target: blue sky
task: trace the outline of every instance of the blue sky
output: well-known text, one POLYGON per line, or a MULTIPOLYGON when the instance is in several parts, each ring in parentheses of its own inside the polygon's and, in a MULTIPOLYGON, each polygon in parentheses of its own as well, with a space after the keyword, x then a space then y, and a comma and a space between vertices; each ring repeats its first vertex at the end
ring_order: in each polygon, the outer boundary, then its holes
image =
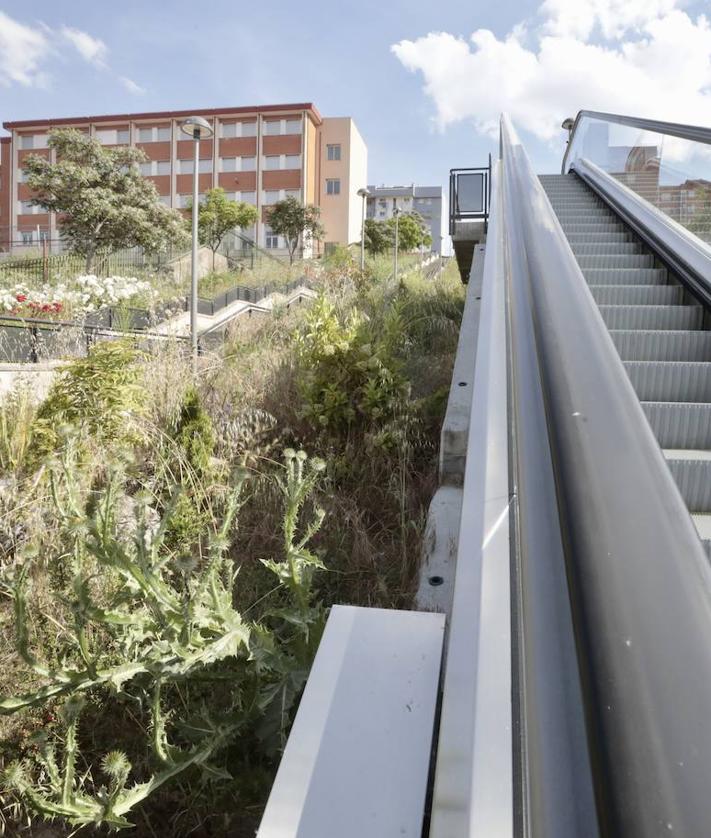
POLYGON ((711 124, 711 30, 701 13, 709 4, 668 0, 502 0, 474 3, 470 0, 365 0, 357 3, 273 0, 269 3, 173 0, 44 2, 7 2, 0 6, 0 119, 5 120, 132 111, 180 109, 312 100, 324 115, 354 117, 368 145, 371 182, 445 184, 450 166, 481 165, 496 148, 493 129, 498 111, 508 109, 520 129, 538 171, 556 171, 564 145, 559 121, 579 108, 588 107, 711 124))

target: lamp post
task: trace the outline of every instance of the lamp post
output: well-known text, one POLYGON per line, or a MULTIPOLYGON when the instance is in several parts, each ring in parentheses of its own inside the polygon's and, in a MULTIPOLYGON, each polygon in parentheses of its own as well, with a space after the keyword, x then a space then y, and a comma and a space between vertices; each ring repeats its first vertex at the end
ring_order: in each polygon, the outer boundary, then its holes
POLYGON ((366 208, 366 202, 367 198, 370 194, 366 188, 362 188, 357 191, 357 193, 362 199, 362 213, 361 236, 360 270, 364 273, 365 267, 365 230, 366 208))
POLYGON ((574 126, 574 119, 570 118, 566 118, 563 122, 561 126, 563 129, 568 131, 568 143, 574 126))
POLYGON ((400 208, 395 207, 393 211, 393 215, 395 219, 394 257, 393 270, 394 281, 397 283, 398 279, 398 260, 399 238, 399 216, 401 212, 400 208))
POLYGON ((194 377, 197 373, 198 343, 198 329, 197 325, 198 309, 198 224, 199 172, 199 146, 201 138, 209 138, 213 132, 211 126, 203 117, 193 116, 186 119, 181 126, 181 130, 194 140, 193 200, 192 205, 192 248, 191 271, 190 320, 192 367, 194 377))

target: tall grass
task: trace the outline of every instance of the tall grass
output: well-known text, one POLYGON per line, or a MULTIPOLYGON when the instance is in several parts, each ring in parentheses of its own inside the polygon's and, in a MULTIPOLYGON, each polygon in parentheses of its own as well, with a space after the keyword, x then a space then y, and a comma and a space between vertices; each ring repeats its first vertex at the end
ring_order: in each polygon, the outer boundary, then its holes
MULTIPOLYGON (((111 439, 102 434, 100 417, 65 411, 52 454, 37 466, 30 455, 37 407, 20 395, 5 403, 8 421, 0 423, 0 576, 7 597, 0 601, 0 657, 5 663, 5 698, 21 702, 0 726, 7 791, 0 792, 9 834, 18 834, 27 810, 36 829, 39 811, 58 818, 55 834, 70 834, 63 824, 123 818, 137 824, 127 835, 253 836, 329 605, 335 602, 406 608, 411 605, 428 504, 436 485, 438 438, 464 297, 454 268, 432 282, 415 273, 401 287, 376 275, 322 267, 323 302, 235 323, 220 351, 203 357, 195 384, 186 358, 171 344, 130 362, 140 373, 141 398, 115 406, 111 439), (246 645, 200 661, 235 614, 249 633, 246 645), (323 392, 332 383, 336 398, 357 388, 354 411, 323 411, 323 392), (84 706, 63 708, 58 696, 81 678, 84 706), (108 688, 125 661, 144 667, 147 658, 151 668, 108 688), (342 380, 331 374, 329 340, 346 368, 342 380), (102 785, 113 790, 110 809, 98 791, 102 785), (239 473, 239 502, 229 511, 239 473), (136 570, 126 556, 144 573, 140 580, 128 578, 136 570), (122 408, 131 433, 122 432, 122 408), (37 754, 45 768, 33 768, 37 754)), ((100 397, 81 401, 101 412, 100 397)))

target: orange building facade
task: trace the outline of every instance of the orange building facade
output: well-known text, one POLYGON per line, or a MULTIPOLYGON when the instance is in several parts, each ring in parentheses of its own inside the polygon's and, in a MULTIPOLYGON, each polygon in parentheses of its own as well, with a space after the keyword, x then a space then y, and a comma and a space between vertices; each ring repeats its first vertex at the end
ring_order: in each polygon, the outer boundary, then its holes
POLYGON ((357 241, 360 233, 356 200, 357 190, 367 185, 367 149, 351 118, 322 118, 312 103, 93 116, 3 123, 10 136, 0 137, 0 250, 37 249, 46 239, 54 250, 61 246, 55 218, 31 204, 32 193, 23 176, 23 162, 29 154, 51 155, 47 140, 52 129, 72 128, 86 133, 108 146, 127 145, 142 149, 148 161, 141 165, 142 174, 154 183, 164 204, 182 210, 193 195, 194 142, 181 131, 182 122, 189 116, 198 115, 208 120, 214 136, 200 142, 198 173, 200 194, 213 187, 222 187, 231 199, 245 201, 257 207, 259 217, 253 229, 242 231, 261 246, 275 251, 284 250, 285 242, 273 234, 268 223, 269 206, 289 196, 321 208, 321 219, 326 231, 321 247, 357 241), (358 143, 346 142, 335 149, 329 139, 333 126, 340 126, 346 120, 358 143), (332 176, 334 155, 338 157, 339 175, 335 180, 332 176))

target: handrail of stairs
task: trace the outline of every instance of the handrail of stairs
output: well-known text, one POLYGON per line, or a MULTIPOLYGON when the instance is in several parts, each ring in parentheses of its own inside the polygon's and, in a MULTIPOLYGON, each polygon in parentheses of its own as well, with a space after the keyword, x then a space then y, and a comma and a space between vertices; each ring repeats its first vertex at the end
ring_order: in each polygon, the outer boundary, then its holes
POLYGON ((647 243, 663 261, 707 308, 711 308, 711 246, 619 180, 611 176, 593 162, 583 158, 575 161, 571 169, 647 243))
POLYGON ((711 129, 706 127, 647 119, 625 115, 587 110, 580 110, 576 116, 571 130, 567 147, 562 161, 561 174, 567 174, 570 167, 568 162, 570 151, 573 147, 576 133, 582 123, 586 119, 595 119, 657 133, 706 144, 711 144, 711 129))
POLYGON ((510 511, 508 458, 504 230, 501 214, 501 186, 495 166, 487 249, 485 259, 474 380, 459 385, 473 386, 462 499, 464 508, 459 534, 453 600, 435 768, 434 789, 429 838, 477 835, 513 837, 512 714, 509 515, 510 511))
POLYGON ((708 779, 711 774, 711 727, 708 723, 711 687, 711 570, 687 510, 554 212, 509 121, 503 118, 501 136, 507 233, 511 266, 511 368, 513 372, 515 474, 517 498, 517 561, 522 635, 519 642, 523 703, 521 717, 522 816, 535 836, 605 835, 632 838, 661 834, 706 835, 711 813, 708 779), (528 590, 530 576, 541 572, 531 562, 546 560, 545 552, 532 552, 536 531, 546 520, 559 527, 564 563, 556 578, 565 584, 572 622, 571 638, 549 636, 550 647, 532 645, 527 620, 539 594, 539 612, 553 595, 549 589, 528 590), (576 713, 553 714, 560 692, 575 695, 574 670, 556 671, 554 654, 572 639, 578 666, 584 726, 576 713), (573 795, 560 767, 537 758, 549 756, 563 744, 562 753, 571 757, 573 795), (550 498, 547 471, 529 474, 538 462, 533 447, 548 447, 555 494, 550 498), (548 507, 526 500, 532 490, 544 495, 548 507), (529 685, 542 686, 548 689, 530 699, 529 685), (552 706, 535 699, 552 698, 552 706))

